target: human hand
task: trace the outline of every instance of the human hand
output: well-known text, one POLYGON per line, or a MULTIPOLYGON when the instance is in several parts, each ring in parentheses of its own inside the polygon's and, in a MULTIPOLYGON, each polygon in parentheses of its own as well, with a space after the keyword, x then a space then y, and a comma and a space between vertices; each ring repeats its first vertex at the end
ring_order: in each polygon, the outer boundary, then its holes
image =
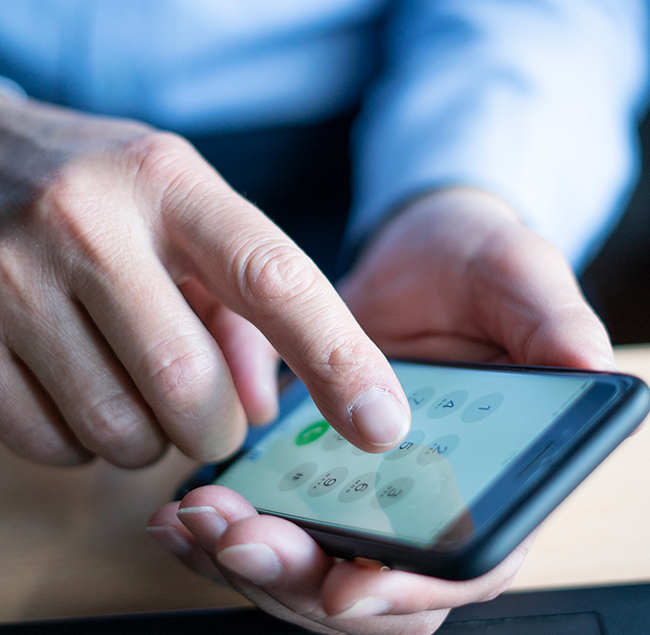
POLYGON ((261 212, 231 189, 185 140, 134 122, 89 116, 31 101, 1 100, 0 105, 0 403, 0 440, 20 455, 49 464, 75 464, 97 454, 118 465, 134 468, 155 461, 170 440, 189 456, 205 461, 217 460, 234 451, 245 435, 245 419, 258 424, 275 415, 277 350, 306 384, 326 419, 355 445, 372 452, 387 450, 407 433, 410 414, 404 393, 384 357, 360 329, 342 301, 313 263, 261 212))
MULTIPOLYGON (((598 368, 612 368, 612 352, 606 332, 581 295, 573 274, 557 250, 525 227, 507 206, 484 192, 457 189, 438 193, 416 202, 382 229, 340 286, 343 296, 369 333, 389 355, 424 359, 439 358, 598 368)), ((151 534, 178 555, 191 569, 216 580, 224 578, 264 610, 319 632, 374 633, 431 633, 443 620, 451 607, 495 597, 509 586, 532 541, 531 537, 492 572, 472 581, 452 582, 396 571, 385 572, 356 562, 339 562, 327 557, 307 534, 287 521, 258 515, 240 496, 222 487, 205 487, 188 494, 181 503, 170 504, 155 514, 150 521, 151 534)))
POLYGON ((413 203, 380 231, 349 274, 339 283, 339 291, 364 329, 388 356, 409 358, 493 362, 614 370, 613 353, 605 328, 586 302, 566 260, 553 246, 523 225, 514 212, 497 198, 478 190, 455 188, 434 193, 413 203))
POLYGON ((228 583, 265 611, 319 633, 363 635, 429 635, 441 625, 451 607, 492 599, 509 586, 532 542, 530 537, 494 570, 472 581, 454 582, 395 570, 387 571, 364 561, 341 561, 327 556, 311 537, 293 523, 276 517, 259 515, 245 499, 231 490, 218 486, 207 486, 191 491, 182 501, 168 504, 153 515, 148 528, 152 536, 176 555, 187 566, 199 574, 220 583, 228 583))

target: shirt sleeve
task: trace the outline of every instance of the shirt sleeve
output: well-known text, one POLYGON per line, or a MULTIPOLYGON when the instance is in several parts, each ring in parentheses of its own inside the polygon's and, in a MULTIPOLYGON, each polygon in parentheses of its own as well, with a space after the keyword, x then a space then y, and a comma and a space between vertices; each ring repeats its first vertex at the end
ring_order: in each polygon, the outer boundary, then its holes
POLYGON ((12 80, 3 76, 0 76, 0 95, 3 95, 12 99, 27 99, 27 94, 21 86, 17 83, 12 80))
POLYGON ((433 189, 455 185, 473 186, 493 192, 511 205, 530 227, 554 243, 577 269, 584 265, 616 220, 639 170, 636 128, 647 90, 647 8, 642 0, 411 0, 401 3, 387 26, 385 70, 365 103, 354 136, 356 190, 348 241, 360 243, 384 216, 404 201, 433 189))

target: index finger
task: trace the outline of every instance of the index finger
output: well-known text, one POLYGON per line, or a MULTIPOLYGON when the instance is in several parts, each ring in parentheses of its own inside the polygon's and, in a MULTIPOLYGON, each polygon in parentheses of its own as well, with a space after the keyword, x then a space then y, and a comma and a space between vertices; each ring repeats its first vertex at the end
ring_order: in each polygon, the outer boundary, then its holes
POLYGON ((319 409, 332 426, 355 445, 369 452, 383 452, 398 443, 407 433, 410 422, 410 412, 404 392, 385 357, 361 329, 333 287, 312 261, 263 213, 236 193, 198 155, 191 161, 192 171, 168 190, 162 205, 162 215, 175 249, 181 251, 193 264, 201 281, 227 306, 251 322, 264 334, 307 387, 319 409))

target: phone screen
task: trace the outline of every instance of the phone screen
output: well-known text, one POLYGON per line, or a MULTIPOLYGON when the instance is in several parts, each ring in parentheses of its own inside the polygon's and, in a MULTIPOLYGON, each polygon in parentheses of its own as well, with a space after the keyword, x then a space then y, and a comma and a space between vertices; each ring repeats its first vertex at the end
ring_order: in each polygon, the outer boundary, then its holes
POLYGON ((280 420, 276 427, 214 482, 236 490, 261 511, 314 521, 354 531, 369 532, 414 545, 431 546, 481 495, 514 460, 570 408, 595 382, 588 376, 490 370, 395 362, 391 363, 406 393, 412 410, 412 427, 406 439, 396 448, 383 454, 368 454, 352 446, 325 421, 305 390, 299 404, 280 420))

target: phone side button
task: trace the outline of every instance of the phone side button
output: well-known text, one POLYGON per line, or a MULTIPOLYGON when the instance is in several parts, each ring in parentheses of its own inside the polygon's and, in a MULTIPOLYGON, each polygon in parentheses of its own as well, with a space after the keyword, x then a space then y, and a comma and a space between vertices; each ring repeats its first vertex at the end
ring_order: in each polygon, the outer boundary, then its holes
POLYGON ((537 468, 546 463, 553 456, 554 452, 550 450, 554 449, 554 442, 550 442, 536 453, 534 457, 519 471, 517 476, 520 477, 533 468, 537 468))

